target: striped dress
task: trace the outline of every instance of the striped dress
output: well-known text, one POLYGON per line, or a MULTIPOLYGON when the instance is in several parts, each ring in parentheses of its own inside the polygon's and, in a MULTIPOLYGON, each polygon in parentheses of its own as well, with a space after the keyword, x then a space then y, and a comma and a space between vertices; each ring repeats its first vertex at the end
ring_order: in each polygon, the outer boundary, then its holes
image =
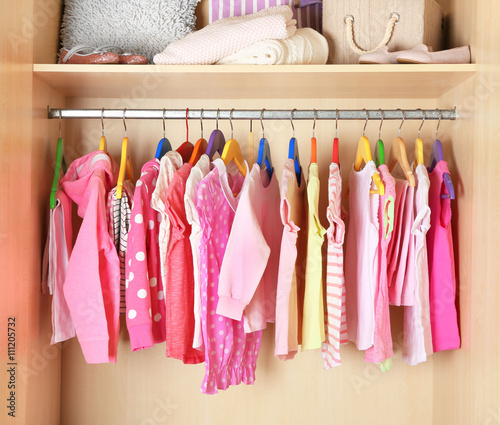
POLYGON ((327 208, 327 217, 330 225, 327 231, 327 248, 328 252, 327 263, 326 291, 327 311, 325 320, 326 340, 322 348, 322 356, 325 360, 324 369, 328 369, 341 365, 340 352, 340 345, 348 343, 346 315, 343 247, 345 227, 342 217, 341 197, 342 189, 342 180, 339 167, 336 163, 331 163, 328 182, 329 204, 327 208))
POLYGON ((276 6, 289 5, 293 11, 293 16, 297 21, 297 28, 311 28, 321 33, 322 25, 322 3, 319 1, 310 1, 304 2, 304 7, 295 7, 296 0, 209 0, 209 23, 225 18, 235 16, 243 16, 256 13, 263 9, 276 6))

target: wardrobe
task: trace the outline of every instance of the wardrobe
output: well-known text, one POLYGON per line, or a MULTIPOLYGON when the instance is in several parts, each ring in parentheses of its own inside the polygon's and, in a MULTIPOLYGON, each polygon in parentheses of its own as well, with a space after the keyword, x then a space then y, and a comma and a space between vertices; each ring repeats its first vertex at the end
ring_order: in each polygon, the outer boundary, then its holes
MULTIPOLYGON (((49 425, 128 424, 312 424, 500 424, 500 266, 498 245, 500 240, 500 197, 498 193, 500 151, 498 117, 500 110, 500 4, 492 0, 438 0, 444 11, 448 47, 470 44, 473 57, 471 65, 368 65, 193 67, 56 65, 62 0, 20 0, 0 3, 0 112, 0 318, 4 330, 0 338, 2 366, 0 423, 49 425), (86 365, 77 339, 50 347, 51 328, 50 297, 40 292, 41 260, 47 232, 50 188, 60 123, 46 118, 49 104, 51 108, 208 109, 417 109, 457 109, 457 121, 442 121, 439 132, 456 191, 452 207, 462 349, 437 353, 415 368, 407 365, 401 360, 403 315, 396 307, 391 312, 395 353, 393 369, 384 373, 366 362, 352 344, 341 347, 343 366, 325 372, 318 350, 299 353, 294 360, 285 362, 273 358, 273 329, 264 332, 255 385, 233 387, 212 397, 198 391, 204 374, 204 365, 190 366, 165 357, 163 345, 132 354, 123 319, 117 364, 86 365), (8 416, 9 367, 15 367, 15 418, 8 416), (7 335, 9 318, 15 318, 15 360, 8 360, 7 335)), ((161 120, 127 120, 131 156, 136 177, 143 163, 152 158, 163 131, 161 120)), ((61 120, 66 158, 71 160, 97 149, 101 132, 100 120, 61 120)), ((336 122, 317 120, 315 132, 322 189, 320 212, 326 209, 328 170, 336 122)), ((364 121, 338 121, 340 159, 346 184, 364 121)), ((263 122, 277 172, 280 176, 292 131, 289 120, 263 122)), ((119 161, 124 126, 121 120, 103 120, 110 153, 119 161)), ((312 121, 295 121, 295 130, 304 167, 309 163, 312 121)), ((166 134, 175 148, 186 140, 185 120, 166 120, 166 134)), ((401 133, 411 156, 420 121, 405 121, 401 133)), ((427 120, 422 129, 427 162, 437 123, 427 120)), ((246 147, 250 122, 234 119, 234 137, 246 147)), ((384 121, 382 136, 388 146, 397 134, 400 121, 384 121)), ((200 137, 200 121, 189 120, 189 140, 194 142, 200 137)), ((373 145, 378 135, 379 121, 369 121, 366 132, 373 145)), ((215 127, 214 120, 203 120, 205 138, 215 127)), ((199 5, 199 20, 205 22, 208 0, 199 5)), ((256 149, 261 135, 260 122, 253 121, 256 149)), ((219 120, 219 128, 230 135, 229 121, 219 120)))

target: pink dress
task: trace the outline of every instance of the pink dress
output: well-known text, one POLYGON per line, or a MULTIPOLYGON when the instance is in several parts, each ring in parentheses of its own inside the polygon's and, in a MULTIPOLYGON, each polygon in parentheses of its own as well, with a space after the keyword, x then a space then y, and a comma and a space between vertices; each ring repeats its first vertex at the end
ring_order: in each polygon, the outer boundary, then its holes
POLYGON ((347 344, 347 330, 345 296, 344 263, 343 246, 345 230, 345 226, 342 216, 341 196, 342 192, 342 180, 339 166, 335 163, 330 164, 330 173, 328 182, 329 192, 329 204, 327 210, 327 217, 330 225, 327 231, 327 250, 328 254, 326 282, 326 296, 327 314, 325 327, 327 340, 322 345, 322 357, 325 361, 323 369, 328 369, 341 364, 340 353, 340 344, 347 344))
POLYGON ((219 275, 239 198, 233 195, 241 190, 244 180, 239 172, 232 176, 226 171, 226 167, 221 159, 216 159, 213 163, 216 167, 199 183, 197 208, 203 233, 200 244, 202 308, 202 328, 205 350, 205 361, 206 373, 200 391, 207 394, 216 394, 218 389, 225 390, 231 385, 246 384, 253 384, 255 379, 255 370, 261 339, 262 331, 245 334, 243 320, 237 321, 217 314, 219 275))
POLYGON ((427 240, 430 288, 430 310, 432 338, 434 352, 460 348, 460 341, 456 304, 456 287, 451 220, 451 200, 447 198, 441 198, 441 194, 447 193, 443 178, 443 173, 449 173, 446 161, 440 161, 429 175, 430 182, 429 201, 431 212, 431 226, 427 234, 427 240))
POLYGON ((388 287, 387 286, 387 249, 392 234, 394 215, 394 205, 396 194, 395 180, 390 173, 388 168, 385 164, 381 164, 378 169, 385 188, 384 196, 380 196, 379 215, 379 270, 375 295, 375 322, 374 345, 365 351, 365 361, 378 364, 393 356, 393 350, 390 319, 388 287))
POLYGON ((161 276, 161 272, 158 240, 161 215, 152 208, 151 203, 152 196, 159 174, 159 162, 155 159, 148 162, 142 167, 141 175, 136 184, 132 206, 130 228, 128 234, 128 248, 126 254, 125 268, 126 276, 126 318, 132 352, 151 347, 155 344, 165 341, 165 315, 164 288, 161 276))
POLYGON ((352 168, 349 179, 349 188, 350 192, 349 203, 350 207, 346 249, 345 281, 346 285, 346 304, 348 335, 348 339, 356 344, 359 350, 365 350, 374 345, 375 317, 375 295, 378 274, 379 232, 378 213, 380 196, 376 194, 370 194, 372 183, 372 175, 377 171, 374 161, 369 161, 361 171, 357 172, 352 168))

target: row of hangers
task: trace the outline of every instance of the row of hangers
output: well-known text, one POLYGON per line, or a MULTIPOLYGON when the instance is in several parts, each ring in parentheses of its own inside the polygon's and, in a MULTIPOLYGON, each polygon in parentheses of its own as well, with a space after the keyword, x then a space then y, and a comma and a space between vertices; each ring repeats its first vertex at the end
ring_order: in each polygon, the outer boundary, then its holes
MULTIPOLYGON (((212 131, 208 141, 203 136, 203 108, 200 116, 201 137, 194 145, 189 141, 188 108, 186 108, 186 140, 177 150, 182 157, 184 162, 188 162, 194 165, 204 152, 212 159, 217 151, 226 165, 233 161, 244 177, 246 173, 245 163, 240 146, 233 136, 232 109, 229 117, 231 129, 231 138, 226 142, 224 135, 218 128, 219 113, 218 109, 216 120, 216 129, 212 131)), ((415 186, 415 179, 407 158, 405 144, 401 136, 401 129, 406 118, 402 110, 402 121, 398 131, 398 135, 392 143, 388 164, 389 170, 393 170, 396 164, 400 164, 410 186, 415 186)), ((130 157, 129 142, 127 135, 126 116, 126 107, 123 112, 124 137, 122 143, 121 156, 116 195, 119 200, 122 196, 123 184, 126 176, 133 181, 133 171, 130 157)), ((55 198, 61 167, 65 173, 67 168, 64 158, 63 141, 61 131, 61 114, 59 114, 59 137, 57 143, 55 171, 50 196, 50 209, 55 208, 56 202, 55 198)), ((261 169, 267 170, 270 179, 274 169, 272 163, 270 146, 265 134, 263 122, 263 114, 266 109, 262 109, 260 119, 262 130, 262 137, 260 141, 257 162, 261 169)), ((355 171, 361 170, 362 164, 373 160, 371 154, 370 143, 365 134, 368 121, 368 115, 365 108, 366 118, 362 136, 359 141, 354 166, 355 171)), ((301 184, 301 170, 298 146, 293 121, 294 108, 289 115, 292 129, 292 136, 289 142, 288 158, 293 159, 298 186, 301 184)), ((429 168, 431 172, 439 161, 444 160, 442 145, 438 138, 438 131, 441 121, 440 113, 429 168)), ((381 131, 384 119, 382 110, 380 110, 382 118, 379 129, 379 137, 375 146, 374 159, 377 166, 385 163, 385 151, 384 144, 381 138, 381 131)), ((163 114, 163 136, 157 146, 155 157, 158 161, 173 147, 166 137, 165 114, 165 108, 163 114)), ((423 150, 423 142, 420 136, 421 129, 425 122, 425 115, 419 128, 415 146, 414 167, 424 163, 423 150)), ((337 109, 332 155, 332 161, 340 166, 338 147, 339 143, 338 134, 338 111, 337 109)), ((311 142, 311 163, 317 163, 317 142, 315 137, 316 115, 315 109, 311 142)), ((107 154, 107 140, 104 134, 104 108, 102 108, 101 121, 102 132, 99 143, 99 150, 107 154)), ((371 193, 383 195, 385 190, 379 174, 375 172, 372 177, 376 188, 371 193)), ((445 174, 444 181, 450 198, 455 199, 454 189, 449 174, 445 174)), ((252 121, 250 121, 250 129, 249 138, 251 150, 253 153, 253 142, 252 121)))
MULTIPOLYGON (((363 109, 366 115, 365 124, 363 130, 363 134, 359 141, 354 166, 355 171, 359 171, 363 163, 367 163, 373 160, 377 167, 385 163, 385 150, 383 141, 381 139, 381 131, 384 119, 383 111, 379 109, 381 113, 381 122, 379 127, 378 138, 377 142, 375 146, 374 158, 372 159, 369 140, 365 135, 366 128, 368 121, 368 115, 366 109, 363 109)), ((392 172, 396 165, 399 164, 405 175, 410 187, 415 187, 415 178, 409 163, 406 151, 405 143, 401 136, 401 130, 406 118, 404 111, 401 111, 402 115, 402 121, 398 130, 398 135, 392 143, 387 163, 388 169, 392 172)), ((433 144, 430 163, 428 168, 431 173, 438 162, 444 160, 442 144, 438 137, 438 132, 441 121, 441 114, 438 110, 439 114, 439 120, 436 130, 436 137, 433 144)), ((420 164, 424 164, 423 141, 420 136, 422 128, 425 122, 425 116, 422 111, 423 116, 423 120, 419 128, 415 144, 415 155, 413 165, 415 169, 420 164)), ((444 182, 448 193, 440 195, 443 198, 455 199, 455 194, 454 187, 449 174, 445 172, 444 177, 444 182)), ((371 191, 371 193, 383 195, 385 192, 384 185, 378 172, 374 172, 372 176, 373 181, 377 189, 371 191)))

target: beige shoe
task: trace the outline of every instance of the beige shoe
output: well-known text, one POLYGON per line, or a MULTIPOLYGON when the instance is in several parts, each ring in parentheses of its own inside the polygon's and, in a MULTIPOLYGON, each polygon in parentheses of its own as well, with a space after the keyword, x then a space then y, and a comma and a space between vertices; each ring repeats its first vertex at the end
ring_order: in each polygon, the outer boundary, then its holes
MULTIPOLYGON (((383 46, 383 47, 374 52, 364 54, 360 56, 359 61, 360 64, 398 64, 397 58, 406 51, 389 52, 387 46, 383 46)), ((408 51, 422 51, 427 52, 429 48, 425 44, 420 44, 408 51)))
POLYGON ((414 50, 402 52, 398 55, 397 60, 398 63, 409 64, 457 64, 470 63, 471 59, 470 49, 469 46, 460 47, 436 52, 422 51, 414 51, 414 50))

